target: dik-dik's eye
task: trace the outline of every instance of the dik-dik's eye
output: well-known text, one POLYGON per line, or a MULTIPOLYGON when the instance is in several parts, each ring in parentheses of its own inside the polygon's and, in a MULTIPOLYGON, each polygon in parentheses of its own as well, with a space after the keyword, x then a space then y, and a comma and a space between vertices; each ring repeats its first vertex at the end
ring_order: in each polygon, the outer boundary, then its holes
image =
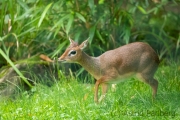
POLYGON ((76 55, 77 52, 74 50, 73 50, 69 52, 68 56, 72 56, 76 55))

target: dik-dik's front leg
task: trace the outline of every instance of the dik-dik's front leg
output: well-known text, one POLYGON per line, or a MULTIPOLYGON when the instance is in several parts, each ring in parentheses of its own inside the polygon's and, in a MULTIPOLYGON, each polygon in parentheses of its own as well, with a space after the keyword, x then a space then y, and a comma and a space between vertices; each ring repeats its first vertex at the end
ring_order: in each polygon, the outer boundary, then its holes
POLYGON ((95 85, 95 89, 94 100, 96 103, 101 102, 104 98, 107 92, 108 88, 108 84, 106 82, 109 80, 105 77, 104 77, 100 78, 100 79, 96 81, 95 85), (98 89, 100 84, 102 88, 102 94, 98 102, 98 89))

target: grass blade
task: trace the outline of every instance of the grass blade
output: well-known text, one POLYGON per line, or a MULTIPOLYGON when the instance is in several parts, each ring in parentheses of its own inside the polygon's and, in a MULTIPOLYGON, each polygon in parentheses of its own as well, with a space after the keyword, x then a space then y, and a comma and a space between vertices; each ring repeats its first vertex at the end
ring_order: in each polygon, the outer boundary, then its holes
POLYGON ((39 28, 42 22, 45 17, 46 14, 50 7, 51 7, 52 3, 48 4, 50 5, 47 5, 43 13, 42 14, 40 19, 38 23, 38 26, 39 28))
POLYGON ((12 67, 16 72, 23 80, 29 87, 33 87, 32 86, 23 75, 16 67, 13 63, 6 55, 2 50, 3 49, 0 49, 0 53, 7 61, 12 67))
POLYGON ((17 0, 17 3, 26 11, 30 10, 29 9, 29 7, 25 4, 26 3, 21 0, 17 0))

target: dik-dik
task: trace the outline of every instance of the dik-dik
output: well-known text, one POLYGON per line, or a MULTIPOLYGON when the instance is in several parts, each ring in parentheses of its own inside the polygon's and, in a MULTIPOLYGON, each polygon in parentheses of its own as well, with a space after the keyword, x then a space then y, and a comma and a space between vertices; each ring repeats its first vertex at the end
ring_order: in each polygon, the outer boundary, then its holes
POLYGON ((70 43, 70 45, 58 60, 61 61, 73 62, 78 63, 82 66, 96 79, 94 101, 98 103, 100 101, 104 98, 106 93, 108 89, 108 84, 113 83, 117 83, 131 76, 136 75, 142 81, 150 85, 152 89, 152 94, 153 98, 154 98, 157 92, 158 84, 158 80, 154 79, 154 75, 158 67, 159 61, 158 55, 156 53, 148 44, 141 42, 136 42, 125 45, 120 47, 113 50, 110 50, 97 57, 92 57, 86 54, 83 50, 87 45, 88 44, 88 40, 86 40, 82 43, 79 45, 71 39, 69 37, 70 43), (98 88, 100 84, 102 88, 102 94, 98 102, 98 88))

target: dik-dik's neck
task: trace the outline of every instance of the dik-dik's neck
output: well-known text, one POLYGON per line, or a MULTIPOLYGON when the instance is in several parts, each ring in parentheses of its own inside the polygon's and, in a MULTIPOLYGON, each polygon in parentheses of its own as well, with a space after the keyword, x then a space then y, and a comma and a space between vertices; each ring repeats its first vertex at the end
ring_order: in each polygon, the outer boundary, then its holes
POLYGON ((98 58, 94 57, 92 57, 83 52, 82 51, 82 56, 80 60, 78 62, 81 66, 85 68, 91 75, 97 79, 99 79, 100 73, 100 63, 98 58))

